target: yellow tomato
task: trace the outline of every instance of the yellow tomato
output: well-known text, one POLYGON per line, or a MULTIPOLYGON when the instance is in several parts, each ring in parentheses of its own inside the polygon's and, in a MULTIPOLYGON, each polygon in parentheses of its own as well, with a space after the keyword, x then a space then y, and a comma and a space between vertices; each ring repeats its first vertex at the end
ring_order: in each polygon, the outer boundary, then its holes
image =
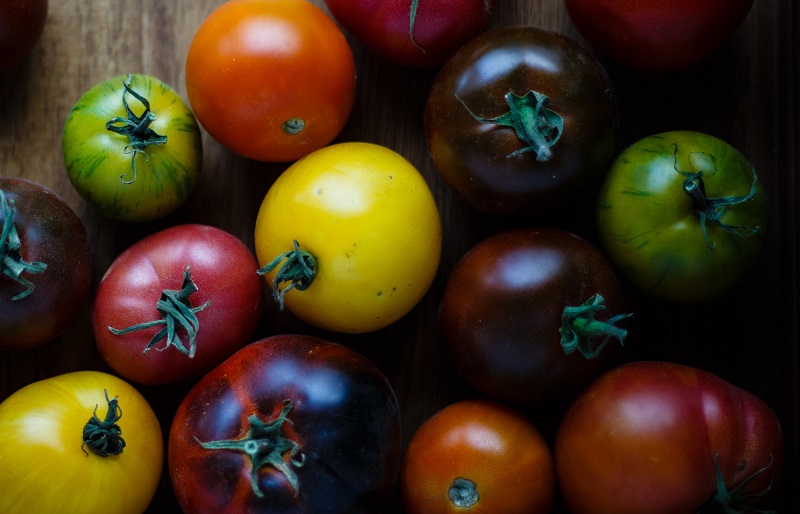
POLYGON ((412 164, 392 150, 376 144, 349 142, 329 146, 312 153, 291 166, 276 180, 264 199, 256 219, 255 246, 258 259, 278 301, 299 318, 315 326, 338 332, 363 333, 383 328, 408 313, 421 299, 430 287, 438 267, 441 250, 441 221, 434 198, 424 178, 412 164), (308 266, 305 277, 294 281, 284 278, 293 260, 298 270, 304 264, 308 266))
POLYGON ((81 371, 61 375, 36 382, 22 388, 0 403, 0 508, 3 514, 73 513, 80 514, 143 513, 151 501, 160 480, 163 458, 163 440, 158 420, 144 397, 132 386, 118 377, 95 371, 81 371), (91 437, 97 444, 85 444, 84 435, 85 427, 90 420, 91 437), (110 456, 101 456, 94 451, 93 447, 104 447, 107 453, 118 453, 110 456), (107 421, 112 434, 98 429, 107 421), (114 428, 115 424, 123 443, 113 436, 114 428))

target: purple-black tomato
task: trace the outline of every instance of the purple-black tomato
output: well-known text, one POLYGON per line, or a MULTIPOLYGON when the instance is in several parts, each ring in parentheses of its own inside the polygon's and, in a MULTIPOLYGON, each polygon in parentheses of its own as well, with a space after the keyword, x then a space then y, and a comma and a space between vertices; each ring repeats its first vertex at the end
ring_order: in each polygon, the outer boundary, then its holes
POLYGON ((0 5, 0 72, 5 72, 19 65, 30 53, 42 34, 45 26, 48 10, 48 0, 4 0, 0 5))

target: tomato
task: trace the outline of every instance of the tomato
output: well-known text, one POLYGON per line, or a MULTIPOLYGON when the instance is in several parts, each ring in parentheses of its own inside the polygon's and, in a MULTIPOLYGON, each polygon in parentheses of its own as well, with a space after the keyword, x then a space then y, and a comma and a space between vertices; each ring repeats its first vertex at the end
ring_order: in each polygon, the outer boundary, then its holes
POLYGON ((414 434, 406 451, 401 476, 401 489, 406 511, 410 514, 445 514, 449 513, 486 514, 548 514, 554 498, 555 484, 554 466, 550 448, 536 427, 518 412, 500 403, 484 400, 462 400, 444 408, 425 421, 414 434))
POLYGON ((633 68, 651 71, 669 71, 688 67, 707 59, 725 43, 744 20, 755 0, 651 0, 644 2, 637 0, 565 0, 566 9, 573 23, 580 33, 597 51, 633 68))
POLYGON ((202 144, 200 130, 195 118, 176 92, 157 78, 136 74, 113 78, 94 86, 79 99, 67 118, 62 137, 63 155, 69 178, 82 197, 100 213, 113 219, 129 222, 147 221, 165 216, 181 206, 192 192, 202 166, 202 144))
POLYGON ((381 58, 401 65, 413 67, 439 67, 460 47, 473 37, 487 29, 494 0, 325 0, 325 4, 332 15, 345 29, 356 37, 372 52, 381 58))
POLYGON ((627 514, 694 513, 715 503, 727 506, 726 512, 760 512, 773 501, 778 491, 783 468, 784 450, 780 423, 771 409, 759 398, 706 371, 666 362, 637 362, 613 369, 590 385, 568 410, 557 432, 554 452, 559 485, 570 511, 575 514, 606 513, 627 514))
POLYGON ((337 332, 362 333, 380 329, 400 319, 420 301, 429 288, 437 271, 441 250, 441 222, 434 198, 422 175, 404 158, 390 149, 375 144, 350 142, 333 145, 317 151, 291 166, 275 181, 264 198, 256 219, 255 247, 258 260, 278 302, 302 320, 315 326, 337 332))
POLYGON ((158 487, 163 464, 163 440, 158 420, 144 397, 132 386, 118 377, 97 371, 78 371, 48 378, 23 387, 0 403, 0 459, 3 463, 3 479, 0 483, 0 511, 6 514, 23 514, 53 512, 83 514, 87 513, 138 514, 145 511, 158 487))
POLYGON ((37 347, 54 340, 68 328, 86 302, 90 291, 92 270, 92 256, 86 229, 78 215, 55 193, 38 183, 23 179, 0 177, 0 350, 13 350, 37 347))
POLYGON ((707 134, 685 131, 675 131, 655 135, 636 142, 621 153, 613 163, 605 179, 598 197, 597 220, 602 243, 613 262, 632 283, 653 296, 677 302, 695 303, 709 300, 731 290, 755 263, 765 243, 770 215, 768 200, 754 168, 740 152, 727 143, 707 134))
POLYGON ((176 496, 185 514, 226 512, 315 513, 351 513, 382 512, 395 489, 401 456, 400 421, 398 405, 391 387, 378 368, 362 355, 345 346, 307 335, 284 334, 260 340, 243 348, 199 381, 183 401, 176 412, 169 439, 169 470, 176 496))
POLYGON ((0 72, 6 72, 19 65, 30 53, 42 35, 46 22, 48 10, 48 0, 6 0, 0 4, 0 72))
POLYGON ((511 402, 535 403, 569 397, 612 365, 627 334, 622 321, 627 315, 623 290, 609 262, 595 246, 575 234, 559 229, 518 228, 504 231, 487 238, 468 251, 456 265, 446 283, 439 308, 439 327, 446 352, 459 375, 472 386, 498 399, 511 402))
POLYGON ((466 203, 482 212, 494 215, 509 216, 539 212, 565 204, 599 177, 613 157, 617 134, 617 109, 613 87, 606 72, 599 62, 577 43, 566 36, 534 27, 517 26, 493 29, 474 38, 460 49, 439 71, 429 91, 424 116, 426 142, 434 164, 445 181, 466 203))
POLYGON ((356 78, 354 59, 350 47, 340 29, 324 11, 306 0, 232 0, 224 3, 208 16, 197 31, 190 45, 186 62, 186 84, 189 101, 200 123, 214 139, 237 154, 254 160, 284 162, 293 161, 331 142, 346 124, 354 103, 356 78))
POLYGON ((250 342, 260 320, 263 307, 263 281, 257 273, 258 266, 249 248, 234 235, 212 226, 188 224, 164 229, 139 241, 120 254, 112 263, 98 286, 93 311, 93 327, 99 353, 106 363, 119 374, 133 381, 144 384, 163 384, 200 376, 250 342))

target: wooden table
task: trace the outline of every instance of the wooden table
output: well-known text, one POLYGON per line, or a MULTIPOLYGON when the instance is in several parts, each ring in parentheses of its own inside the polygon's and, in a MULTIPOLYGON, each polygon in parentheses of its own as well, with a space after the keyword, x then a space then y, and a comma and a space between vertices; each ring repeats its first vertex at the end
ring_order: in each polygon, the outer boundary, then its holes
MULTIPOLYGON (((704 368, 761 396, 775 409, 785 428, 788 465, 781 512, 798 512, 798 371, 797 192, 796 170, 800 160, 800 10, 793 0, 758 0, 744 24, 714 57, 691 70, 659 75, 638 72, 604 61, 616 87, 621 115, 620 149, 640 138, 665 130, 692 129, 715 135, 736 146, 755 165, 771 196, 774 228, 760 264, 741 287, 723 300, 696 307, 676 307, 637 297, 637 315, 631 319, 631 335, 625 348, 625 359, 667 359, 704 368)), ((149 73, 174 86, 185 99, 184 59, 194 31, 221 0, 53 0, 42 40, 24 66, 0 77, 0 174, 37 180, 61 195, 83 220, 89 233, 94 254, 94 286, 117 254, 142 237, 163 228, 185 222, 207 223, 231 232, 252 247, 255 214, 266 191, 285 165, 263 164, 236 157, 204 134, 205 164, 196 192, 183 208, 163 220, 135 225, 112 222, 89 209, 69 183, 61 157, 60 136, 69 110, 84 91, 104 79, 129 72, 149 73)), ((447 275, 464 252, 484 237, 506 227, 472 212, 443 183, 429 159, 422 131, 422 110, 435 70, 409 70, 380 61, 350 37, 358 71, 357 99, 351 119, 338 139, 370 141, 393 148, 415 164, 426 177, 438 201, 444 225, 444 247, 438 278, 421 304, 402 321, 378 333, 361 336, 323 335, 361 350, 383 370, 394 387, 402 409, 405 443, 424 419, 451 401, 478 395, 462 383, 450 368, 437 337, 435 312, 447 275)), ((91 306, 87 305, 65 335, 39 350, 0 354, 0 399, 34 380, 81 369, 105 369, 95 349, 90 322, 91 306)), ((580 40, 560 1, 499 0, 491 25, 529 24, 564 32, 580 40)), ((187 383, 159 389, 142 388, 156 410, 167 434, 175 407, 188 388, 187 383)), ((573 217, 549 216, 520 220, 516 224, 561 226, 594 240, 589 207, 573 217)), ((291 331, 318 332, 269 306, 258 336, 291 331)), ((150 512, 178 512, 166 472, 150 512)), ((525 411, 550 438, 557 423, 557 411, 530 408, 525 411)))

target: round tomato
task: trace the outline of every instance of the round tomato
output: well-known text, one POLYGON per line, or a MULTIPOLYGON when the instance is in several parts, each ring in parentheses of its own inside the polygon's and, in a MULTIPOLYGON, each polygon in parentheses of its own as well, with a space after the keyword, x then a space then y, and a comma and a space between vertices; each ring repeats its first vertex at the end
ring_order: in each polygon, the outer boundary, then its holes
POLYGON ((78 215, 56 194, 38 183, 22 179, 0 177, 0 350, 33 348, 51 341, 63 333, 78 314, 88 298, 91 284, 92 258, 86 230, 78 215))
POLYGON ((188 394, 176 412, 169 439, 169 470, 176 496, 185 514, 230 512, 309 513, 381 513, 395 489, 401 454, 400 416, 394 393, 382 373, 366 358, 348 347, 306 335, 279 335, 257 341, 239 351, 203 378, 188 394))
POLYGON ((89 513, 138 514, 144 512, 157 490, 163 465, 163 440, 158 420, 147 401, 134 387, 117 377, 97 371, 79 371, 48 378, 23 387, 0 403, 0 459, 3 464, 3 478, 0 482, 0 511, 6 514, 23 514, 53 512, 81 514, 89 513))
POLYGON ((456 265, 446 283, 439 310, 440 331, 449 356, 458 374, 471 385, 496 398, 506 401, 531 403, 571 396, 612 364, 627 333, 621 322, 625 318, 623 290, 610 264, 596 247, 577 235, 558 229, 521 228, 505 231, 490 237, 472 248, 456 265))
POLYGON ((191 112, 173 89, 154 77, 135 74, 113 78, 93 87, 80 98, 68 116, 62 137, 63 155, 69 178, 82 197, 100 213, 113 219, 130 222, 147 221, 168 215, 184 203, 193 190, 202 165, 202 144, 199 126, 191 112))
POLYGON ((758 258, 764 245, 770 216, 767 197, 753 167, 738 150, 715 137, 696 132, 676 131, 654 135, 636 142, 619 155, 608 172, 598 197, 597 220, 602 243, 611 259, 629 280, 644 291, 657 297, 680 302, 702 302, 726 292, 733 288, 758 258))
POLYGON ((776 498, 783 470, 784 450, 780 423, 770 408, 759 398, 705 371, 667 362, 637 362, 613 369, 588 387, 568 410, 557 432, 554 454, 559 485, 571 513, 578 514, 606 513, 625 514, 697 513, 704 507, 727 507, 726 512, 760 512, 776 498))
POLYGON ((196 377, 208 371, 249 342, 259 323, 263 307, 263 281, 257 274, 258 267, 252 252, 236 236, 217 228, 205 225, 189 224, 168 228, 142 239, 120 254, 111 265, 98 285, 93 312, 94 333, 100 355, 111 368, 126 378, 142 384, 163 384, 196 377))
POLYGON ((224 3, 208 16, 196 33, 189 48, 186 64, 186 84, 189 101, 199 121, 212 137, 230 150, 247 158, 263 161, 287 162, 295 160, 331 142, 346 124, 354 103, 356 78, 354 60, 350 47, 340 29, 324 11, 306 0, 232 0, 224 3))
POLYGON ((565 0, 566 9, 575 26, 584 38, 601 53, 631 67, 652 71, 666 71, 689 67, 709 57, 723 45, 740 25, 750 11, 755 0, 649 0, 645 2, 638 0, 565 0))
POLYGON ((575 41, 563 35, 534 27, 495 28, 478 36, 462 47, 440 70, 430 89, 425 110, 425 133, 429 151, 435 165, 447 184, 472 207, 489 214, 508 216, 525 214, 561 206, 596 179, 612 159, 617 135, 617 109, 613 87, 606 72, 599 62, 575 41))
POLYGON ((427 292, 437 271, 441 249, 441 223, 435 200, 422 175, 403 157, 385 147, 367 143, 340 143, 317 151, 289 167, 274 183, 265 196, 256 219, 255 247, 259 262, 278 302, 305 322, 328 330, 353 333, 369 332, 385 327, 408 313, 427 292))
POLYGON ((5 72, 19 65, 30 53, 42 35, 46 21, 48 10, 48 0, 8 0, 0 3, 0 72, 5 72))
POLYGON ((494 0, 325 0, 326 5, 332 15, 346 30, 354 35, 371 51, 381 58, 402 65, 414 67, 434 67, 442 65, 456 50, 473 37, 487 29, 494 0))
POLYGON ((464 400, 445 407, 423 423, 414 434, 406 451, 401 476, 401 489, 406 511, 410 514, 548 514, 554 498, 555 478, 551 450, 536 427, 518 412, 502 404, 484 400, 464 400))

